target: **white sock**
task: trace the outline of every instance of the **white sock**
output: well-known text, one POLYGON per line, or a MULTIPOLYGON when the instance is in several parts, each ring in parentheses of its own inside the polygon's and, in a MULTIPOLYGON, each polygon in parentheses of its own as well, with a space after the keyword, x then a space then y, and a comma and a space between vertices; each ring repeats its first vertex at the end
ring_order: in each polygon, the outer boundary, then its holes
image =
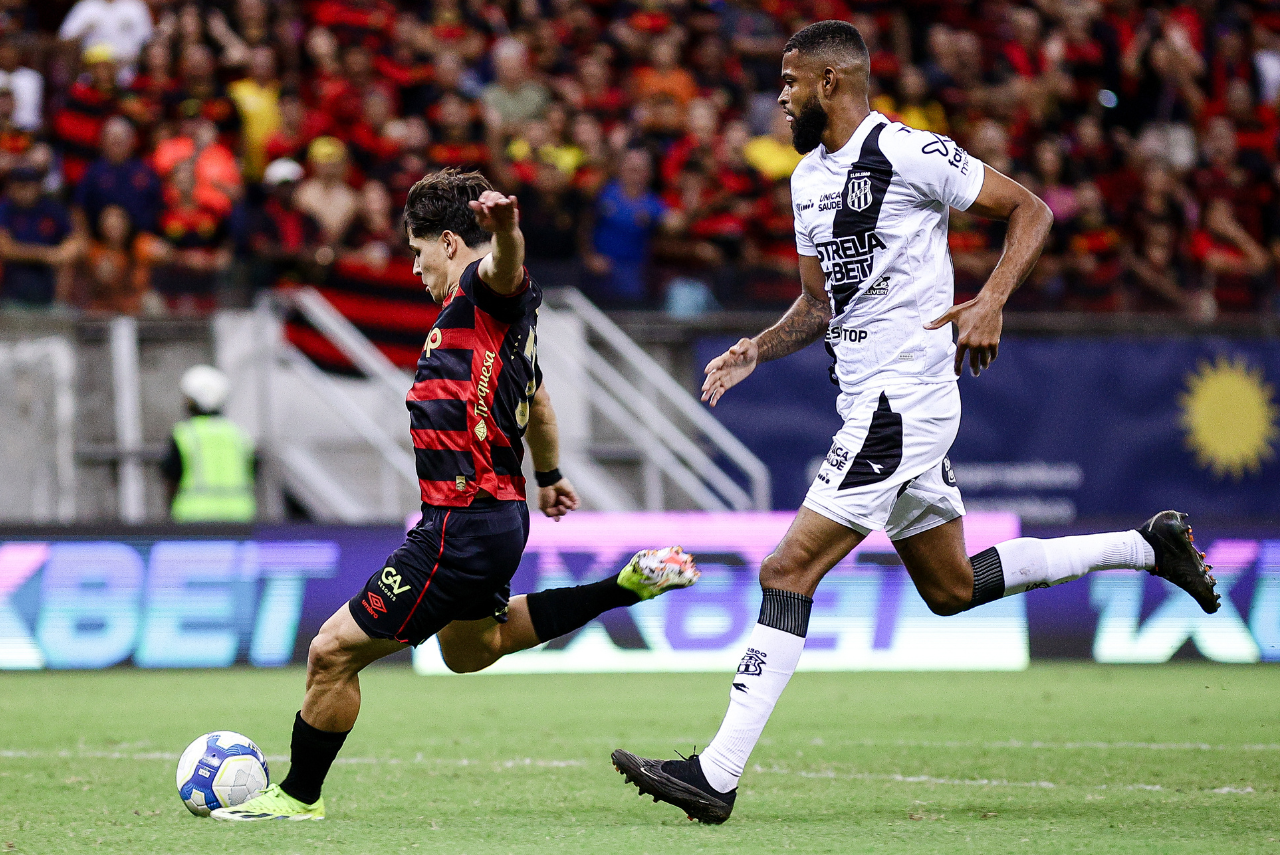
POLYGON ((699 756, 703 773, 713 788, 720 792, 728 792, 736 787, 747 761, 788 681, 795 670, 804 646, 812 600, 799 594, 766 588, 760 620, 754 628, 731 687, 729 708, 714 739, 699 756))
POLYGON ((1155 556, 1152 547, 1135 529, 1130 531, 1047 539, 1019 538, 1001 543, 972 558, 975 580, 974 606, 1005 596, 1021 593, 1032 588, 1047 587, 1080 578, 1090 572, 1107 569, 1127 569, 1144 570, 1154 567, 1155 556))

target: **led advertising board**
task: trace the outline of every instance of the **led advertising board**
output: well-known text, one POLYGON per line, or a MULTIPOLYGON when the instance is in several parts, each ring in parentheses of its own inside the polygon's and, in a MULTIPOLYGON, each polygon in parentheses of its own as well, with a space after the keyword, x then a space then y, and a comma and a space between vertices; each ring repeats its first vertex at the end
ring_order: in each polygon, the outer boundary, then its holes
MULTIPOLYGON (((222 667, 237 663, 266 667, 305 662, 307 645, 325 619, 353 595, 403 539, 397 527, 264 526, 233 531, 174 528, 114 534, 43 530, 0 534, 0 668, 222 667)), ((1207 617, 1184 594, 1150 575, 1116 570, 992 604, 946 619, 929 614, 884 536, 876 533, 831 572, 817 593, 802 669, 1019 669, 1036 657, 1091 657, 1101 662, 1161 662, 1186 655, 1226 662, 1280 661, 1280 535, 1215 537, 1198 529, 1223 593, 1223 609, 1207 617)), ((791 523, 791 513, 577 514, 557 523, 536 517, 528 548, 511 588, 517 593, 593 581, 615 572, 638 548, 678 543, 698 555, 704 578, 694 587, 607 614, 575 633, 500 661, 489 672, 733 670, 759 609, 758 568, 791 523)), ((965 521, 971 553, 1020 533, 1013 515, 971 513, 965 521)), ((414 667, 423 674, 445 672, 434 640, 414 651, 414 667)))

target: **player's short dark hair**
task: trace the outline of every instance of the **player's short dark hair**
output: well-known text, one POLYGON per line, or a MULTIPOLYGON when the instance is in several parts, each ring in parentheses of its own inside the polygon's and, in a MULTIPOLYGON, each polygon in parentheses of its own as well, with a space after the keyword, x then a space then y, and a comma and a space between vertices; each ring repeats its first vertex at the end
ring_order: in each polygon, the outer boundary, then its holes
POLYGON ((403 216, 405 229, 415 238, 437 238, 446 230, 457 234, 468 247, 476 247, 491 240, 491 233, 480 227, 468 203, 478 199, 482 193, 493 188, 489 181, 479 172, 463 172, 455 168, 445 168, 423 177, 410 188, 403 216))
POLYGON ((783 53, 795 52, 812 55, 847 56, 851 55, 869 66, 869 53, 865 42, 857 28, 847 22, 835 20, 825 20, 808 25, 792 36, 785 44, 783 53))

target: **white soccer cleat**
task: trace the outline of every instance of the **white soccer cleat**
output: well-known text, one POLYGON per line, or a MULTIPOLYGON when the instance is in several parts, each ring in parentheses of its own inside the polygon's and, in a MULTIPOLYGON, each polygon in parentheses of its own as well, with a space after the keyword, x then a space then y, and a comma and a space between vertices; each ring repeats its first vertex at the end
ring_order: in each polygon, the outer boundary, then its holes
POLYGON ((684 553, 680 546, 639 551, 618 574, 618 585, 633 592, 642 600, 651 599, 671 589, 691 587, 700 577, 693 555, 684 553))

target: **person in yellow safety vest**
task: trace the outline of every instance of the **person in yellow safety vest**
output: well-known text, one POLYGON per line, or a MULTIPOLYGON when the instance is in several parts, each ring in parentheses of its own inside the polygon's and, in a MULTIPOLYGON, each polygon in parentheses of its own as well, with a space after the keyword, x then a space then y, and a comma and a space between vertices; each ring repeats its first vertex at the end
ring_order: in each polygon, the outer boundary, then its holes
POLYGON ((184 374, 180 385, 191 417, 174 425, 169 452, 162 464, 162 471, 169 484, 172 520, 176 522, 250 522, 256 514, 254 448, 251 440, 234 422, 220 414, 230 391, 228 378, 220 371, 207 365, 196 365, 184 374))

